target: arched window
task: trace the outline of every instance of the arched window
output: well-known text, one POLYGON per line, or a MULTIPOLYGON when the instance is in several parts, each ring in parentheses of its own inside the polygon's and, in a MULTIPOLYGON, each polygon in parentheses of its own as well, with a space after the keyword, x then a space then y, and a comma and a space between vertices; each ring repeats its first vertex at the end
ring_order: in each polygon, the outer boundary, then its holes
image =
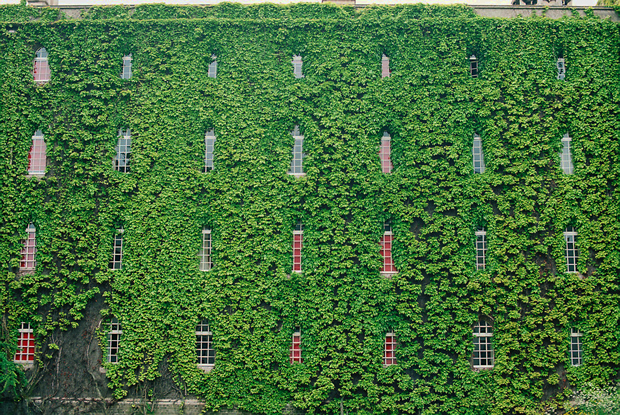
POLYGON ((36 53, 34 63, 34 67, 33 71, 34 81, 40 84, 43 84, 50 81, 51 74, 48 62, 48 53, 45 48, 40 48, 36 53))
POLYGON ((294 55, 292 61, 292 62, 294 73, 295 78, 302 78, 304 77, 303 73, 302 68, 303 63, 302 58, 300 55, 294 55))

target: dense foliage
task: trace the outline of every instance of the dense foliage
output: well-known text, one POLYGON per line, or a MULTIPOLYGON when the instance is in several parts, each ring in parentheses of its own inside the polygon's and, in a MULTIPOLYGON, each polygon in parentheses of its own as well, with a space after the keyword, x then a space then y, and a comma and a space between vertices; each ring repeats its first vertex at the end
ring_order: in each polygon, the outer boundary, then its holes
POLYGON ((1 381, 15 390, 24 377, 11 362, 19 321, 32 321, 43 360, 55 356, 50 334, 75 326, 97 293, 104 293, 107 306, 103 322, 116 315, 123 327, 120 363, 106 367, 116 398, 133 385, 155 380, 165 359, 179 388, 206 401, 208 409, 235 407, 256 413, 279 413, 286 404, 315 413, 421 413, 479 414, 534 413, 571 395, 567 388, 617 379, 620 355, 618 175, 619 171, 620 31, 616 23, 591 18, 478 19, 469 8, 416 6, 354 8, 298 4, 287 7, 223 4, 210 8, 153 6, 92 8, 80 20, 67 20, 56 10, 35 10, 21 6, 0 7, 0 182, 0 305, 3 315, 0 359, 1 381), (495 369, 472 371, 472 327, 480 318, 494 322, 495 369), (201 318, 211 322, 217 353, 216 367, 208 374, 195 368, 194 327, 201 318), (45 132, 49 170, 42 180, 25 177, 31 138, 36 128, 45 132), (399 274, 390 279, 380 276, 379 242, 384 221, 390 221, 395 233, 394 257, 399 274), (29 221, 37 225, 38 267, 34 274, 18 274, 21 244, 29 221), (119 128, 132 128, 131 174, 118 173, 111 168, 119 128), (306 178, 296 179, 288 174, 296 123, 304 135, 306 178), (563 232, 568 225, 578 230, 579 274, 566 274, 563 232), (290 276, 292 232, 298 219, 304 224, 303 274, 290 276), (197 257, 204 226, 212 227, 216 268, 200 273, 197 257), (32 79, 33 52, 43 45, 49 53, 52 81, 39 87, 32 79), (474 231, 484 225, 490 238, 487 270, 474 271, 474 231), (568 358, 570 327, 583 331, 585 365, 571 368, 568 358), (382 174, 377 151, 383 130, 391 133, 394 172, 382 174), (558 166, 562 134, 571 135, 576 174, 564 175, 558 166), (115 229, 124 227, 124 269, 108 271, 115 229), (384 335, 393 329, 398 339, 398 366, 382 367, 384 335), (472 174, 472 134, 481 134, 487 168, 485 174, 472 174), (215 171, 203 174, 205 130, 216 129, 215 171), (294 326, 302 329, 303 364, 289 365, 288 350, 294 326), (133 55, 133 78, 119 79, 123 54, 133 55), (305 78, 294 79, 290 58, 302 55, 305 78), (474 53, 480 60, 480 78, 470 78, 468 57, 474 53), (381 80, 381 54, 389 55, 392 76, 381 80), (556 80, 556 59, 566 59, 567 79, 556 80), (206 77, 212 53, 218 56, 218 78, 206 77))

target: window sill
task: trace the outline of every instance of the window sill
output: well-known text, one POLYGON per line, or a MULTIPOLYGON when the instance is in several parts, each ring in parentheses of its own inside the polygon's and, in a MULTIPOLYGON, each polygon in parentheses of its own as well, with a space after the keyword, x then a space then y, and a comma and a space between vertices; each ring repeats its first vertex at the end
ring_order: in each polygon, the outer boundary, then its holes
POLYGON ((306 173, 287 173, 291 176, 295 176, 293 177, 298 178, 306 177, 306 173))
POLYGON ((214 367, 214 365, 212 365, 198 364, 197 366, 198 368, 206 373, 209 373, 214 367))
POLYGON ((20 366, 25 370, 30 370, 34 368, 34 362, 25 362, 15 361, 13 362, 17 364, 20 366))
POLYGON ((398 274, 398 272, 380 272, 380 275, 385 278, 391 279, 394 276, 398 274))
POLYGON ((29 178, 35 178, 40 179, 44 177, 45 175, 45 173, 38 173, 34 172, 36 173, 30 173, 26 174, 26 177, 29 178))
POLYGON ((472 366, 472 370, 476 372, 478 372, 486 370, 491 370, 495 367, 493 366, 472 366))

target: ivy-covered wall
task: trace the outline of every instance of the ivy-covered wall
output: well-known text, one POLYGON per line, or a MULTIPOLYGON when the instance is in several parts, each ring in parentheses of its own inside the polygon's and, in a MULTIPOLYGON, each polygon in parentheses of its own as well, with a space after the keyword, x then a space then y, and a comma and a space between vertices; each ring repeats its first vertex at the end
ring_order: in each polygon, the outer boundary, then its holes
POLYGON ((62 330, 74 330, 97 298, 106 302, 96 322, 102 346, 110 317, 117 316, 123 330, 119 364, 104 366, 114 397, 121 398, 134 388, 156 382, 164 364, 179 391, 203 399, 208 410, 233 407, 258 414, 280 413, 287 404, 311 413, 406 414, 535 414, 559 402, 586 382, 611 383, 620 370, 619 225, 620 30, 617 24, 592 18, 478 19, 468 7, 371 7, 361 10, 326 5, 254 6, 223 4, 208 8, 162 6, 93 8, 80 20, 64 20, 58 10, 0 6, 0 243, 2 324, 0 362, 4 399, 21 399, 44 377, 26 376, 12 361, 20 321, 30 321, 35 329, 40 365, 81 353, 55 342, 62 330), (496 360, 493 370, 472 371, 472 327, 481 318, 493 323, 496 360), (194 328, 201 318, 210 322, 217 352, 215 368, 207 374, 196 368, 194 328), (46 135, 48 171, 42 180, 25 177, 32 134, 39 128, 46 135), (393 254, 399 273, 390 279, 380 276, 379 242, 384 221, 390 221, 395 235, 393 254), (37 227, 37 268, 34 274, 18 273, 22 240, 29 222, 37 227), (111 168, 119 127, 132 129, 131 173, 118 173, 111 168), (294 124, 304 134, 305 179, 289 176, 294 124), (563 232, 568 225, 578 230, 579 274, 567 274, 563 232), (292 233, 298 219, 304 223, 303 273, 291 275, 292 233), (32 76, 34 52, 42 46, 48 50, 52 81, 37 87, 32 76), (215 268, 201 273, 198 259, 203 227, 212 228, 215 268), (474 232, 484 225, 489 241, 487 270, 475 271, 474 232), (584 365, 572 368, 569 361, 570 328, 583 331, 584 365), (564 176, 558 165, 562 137, 570 133, 576 173, 564 176), (391 132, 393 173, 382 174, 378 154, 381 134, 391 132), (124 227, 123 270, 109 271, 113 234, 124 227), (398 339, 397 366, 382 367, 383 343, 387 331, 393 331, 398 339), (203 174, 205 130, 216 129, 215 170, 203 174), (487 169, 484 174, 472 174, 473 133, 481 134, 487 169), (303 364, 290 365, 287 352, 296 326, 302 329, 303 364), (120 80, 123 55, 133 54, 133 78, 120 80), (295 80, 290 60, 294 54, 302 55, 304 78, 295 80), (480 58, 480 78, 469 77, 469 55, 480 58), (389 56, 392 77, 381 79, 381 54, 389 56), (556 80, 556 59, 566 59, 567 79, 556 80), (206 77, 212 53, 218 56, 217 79, 206 77))

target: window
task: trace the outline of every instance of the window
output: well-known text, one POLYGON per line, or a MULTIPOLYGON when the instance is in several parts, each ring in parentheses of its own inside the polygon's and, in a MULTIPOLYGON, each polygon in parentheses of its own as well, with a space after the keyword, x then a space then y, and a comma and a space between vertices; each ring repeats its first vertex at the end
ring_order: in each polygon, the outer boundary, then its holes
POLYGON ((212 62, 209 64, 208 69, 208 77, 212 78, 216 78, 217 74, 217 64, 216 55, 212 55, 211 58, 212 58, 212 62))
POLYGON ((380 150, 379 154, 383 173, 391 173, 393 166, 390 156, 391 154, 391 138, 388 132, 386 131, 382 135, 380 150))
POLYGON ((380 252, 383 259, 383 265, 381 270, 381 274, 385 276, 390 276, 395 274, 398 272, 395 267, 392 256, 392 249, 393 237, 392 230, 390 224, 386 223, 384 225, 384 233, 382 237, 380 242, 381 248, 380 252))
POLYGON ((114 159, 114 169, 120 172, 124 172, 125 173, 130 172, 130 165, 131 139, 131 133, 130 129, 125 129, 127 130, 120 129, 118 136, 118 144, 116 148, 116 155, 114 159))
POLYGON ((574 170, 572 161, 571 148, 570 143, 571 145, 571 139, 568 133, 565 133, 562 139, 561 167, 564 173, 568 175, 572 175, 574 170))
POLYGON ((290 350, 290 364, 299 363, 303 363, 302 355, 301 342, 301 332, 299 327, 297 327, 292 335, 292 338, 290 350))
POLYGON ((35 349, 35 341, 33 331, 29 323, 22 322, 20 327, 18 331, 19 334, 18 339, 18 348, 15 354, 14 359, 14 363, 33 363, 34 359, 35 349))
POLYGON ((295 78, 303 78, 304 76, 302 70, 302 66, 303 64, 301 56, 297 55, 294 55, 292 61, 293 69, 295 78))
POLYGON ((577 233, 573 227, 569 225, 564 233, 564 235, 566 246, 566 255, 567 273, 577 273, 577 265, 579 253, 577 247, 577 233))
POLYGON ((123 229, 118 229, 116 234, 114 235, 113 248, 113 254, 112 259, 110 262, 110 270, 118 270, 122 269, 123 245, 123 229))
POLYGON ((384 344, 384 356, 383 363, 384 367, 395 365, 397 362, 395 351, 396 349, 396 338, 393 332, 388 332, 390 333, 386 333, 384 344))
POLYGON ((296 125, 291 133, 294 138, 293 157, 289 174, 298 177, 306 176, 303 170, 303 158, 306 156, 303 152, 303 141, 304 137, 300 133, 299 127, 300 126, 296 125))
POLYGON ((557 79, 559 80, 563 80, 565 79, 566 71, 565 62, 564 58, 558 58, 556 65, 557 69, 557 79))
POLYGON ((583 334, 578 330, 574 328, 571 328, 570 339, 571 339, 570 352, 571 366, 577 367, 582 365, 583 361, 583 355, 581 338, 583 334))
POLYGON ((108 340, 107 359, 107 363, 117 363, 119 358, 120 339, 122 332, 121 325, 116 318, 112 318, 109 324, 108 340))
POLYGON ((382 56, 382 78, 390 77, 391 73, 390 66, 389 58, 384 54, 382 56))
POLYGON ((478 63, 478 59, 475 55, 471 55, 469 59, 470 65, 470 74, 472 78, 477 78, 479 73, 478 63))
POLYGON ((482 228, 475 232, 476 238, 476 270, 485 270, 486 266, 486 254, 487 250, 486 231, 482 228))
POLYGON ((50 81, 51 76, 50 69, 48 61, 48 53, 45 48, 41 48, 36 51, 34 63, 34 67, 33 71, 34 81, 39 84, 43 84, 50 81))
POLYGON ((44 136, 41 130, 37 130, 34 134, 32 138, 32 143, 30 151, 28 157, 28 174, 41 176, 45 174, 46 166, 46 144, 44 140, 44 136))
POLYGON ((129 55, 125 55, 123 58, 123 66, 121 76, 122 79, 130 79, 132 76, 132 56, 130 53, 129 55))
POLYGON ((34 270, 36 267, 36 229, 33 223, 30 223, 26 229, 27 235, 23 243, 23 247, 21 253, 22 258, 20 264, 20 271, 30 270, 34 270))
POLYGON ((293 232, 293 266, 292 271, 297 273, 301 273, 301 253, 303 242, 303 226, 301 222, 297 222, 295 229, 293 232))
POLYGON ((213 346, 213 337, 208 323, 204 320, 196 325, 196 344, 197 366, 207 371, 211 370, 215 363, 215 350, 213 346))
POLYGON ((210 171, 214 169, 214 149, 216 137, 213 129, 210 130, 205 133, 205 165, 203 170, 203 174, 210 171))
POLYGON ((492 342, 492 338, 493 334, 491 325, 484 321, 480 321, 474 326, 473 333, 474 350, 473 353, 473 369, 486 369, 493 368, 494 364, 494 352, 492 342))
POLYGON ((202 233, 202 245, 199 256, 200 256, 200 271, 207 271, 211 270, 213 266, 212 257, 212 243, 211 230, 207 228, 203 228, 202 233))
POLYGON ((474 173, 478 173, 481 174, 485 172, 485 165, 482 146, 481 139, 478 134, 474 134, 473 147, 472 146, 473 161, 473 165, 474 173))

